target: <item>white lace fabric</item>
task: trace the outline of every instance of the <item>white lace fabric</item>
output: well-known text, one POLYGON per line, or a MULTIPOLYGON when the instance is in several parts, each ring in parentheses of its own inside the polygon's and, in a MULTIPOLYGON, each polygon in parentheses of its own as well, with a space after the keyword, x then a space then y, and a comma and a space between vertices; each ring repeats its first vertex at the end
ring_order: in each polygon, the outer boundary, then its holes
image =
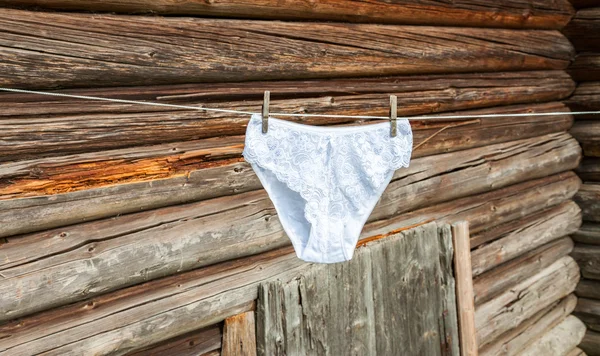
POLYGON ((290 239, 299 258, 309 262, 330 263, 351 260, 360 233, 368 217, 390 181, 396 169, 408 167, 412 151, 412 131, 407 119, 397 119, 397 137, 390 136, 390 122, 358 126, 336 127, 322 127, 300 124, 269 117, 268 133, 262 134, 261 114, 254 114, 248 124, 243 155, 246 161, 251 164, 274 205, 284 230, 290 239))

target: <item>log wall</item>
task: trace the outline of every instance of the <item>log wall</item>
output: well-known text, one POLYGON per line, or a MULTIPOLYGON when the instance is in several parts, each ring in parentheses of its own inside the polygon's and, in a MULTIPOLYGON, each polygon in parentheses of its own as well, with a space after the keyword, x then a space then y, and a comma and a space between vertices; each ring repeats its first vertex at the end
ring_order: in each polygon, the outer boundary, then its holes
MULTIPOLYGON (((570 132, 581 143, 584 157, 577 171, 584 183, 574 199, 582 210, 583 226, 571 236, 575 241, 575 246, 571 254, 580 265, 582 280, 577 289, 577 294, 580 298, 574 313, 588 326, 587 334, 580 347, 584 351, 591 355, 600 355, 600 339, 592 336, 598 332, 597 321, 600 317, 600 311, 597 307, 600 299, 600 295, 588 292, 600 288, 600 236, 598 232, 600 225, 599 195, 600 191, 599 159, 600 155, 600 115, 579 115, 570 132)), ((577 57, 569 70, 575 80, 579 82, 574 94, 565 102, 572 110, 591 111, 600 111, 600 77, 599 73, 600 55, 600 43, 598 35, 600 31, 600 3, 589 2, 578 6, 580 8, 569 24, 564 28, 563 32, 573 44, 577 52, 577 57)))
MULTIPOLYGON (((474 114, 471 120, 411 120, 415 147, 410 167, 397 171, 362 231, 358 249, 379 239, 393 239, 405 230, 436 221, 439 225, 463 220, 469 222, 478 348, 482 355, 536 354, 553 347, 565 354, 574 353, 583 336, 581 320, 597 325, 594 281, 600 273, 595 213, 598 193, 589 178, 600 176, 593 157, 580 161, 582 153, 596 152, 593 116, 574 122, 570 110, 598 110, 600 88, 594 80, 597 56, 586 41, 573 40, 597 27, 589 10, 578 14, 566 0, 543 2, 533 0, 424 2, 411 0, 358 2, 330 0, 308 3, 293 1, 179 1, 0 0, 0 86, 113 98, 259 112, 264 90, 271 90, 271 111, 304 114, 388 115, 389 94, 397 95, 399 116, 474 114), (490 113, 520 114, 560 112, 553 116, 484 117, 490 113), (578 87, 572 78, 590 81, 578 87), (581 269, 584 278, 575 291, 581 269)), ((264 339, 252 333, 260 285, 292 280, 306 271, 307 264, 297 259, 269 198, 242 154, 247 115, 0 92, 0 355, 104 355, 242 355, 257 342, 264 354, 264 339)), ((368 125, 362 120, 298 117, 289 120, 314 125, 368 125)), ((386 350, 397 341, 349 333, 377 349, 386 350)), ((589 330, 580 347, 588 353, 600 332, 589 330)), ((450 343, 436 350, 449 355, 458 345, 450 343)), ((389 306, 391 310, 411 310, 404 304, 389 306)), ((428 345, 439 344, 428 329, 428 345)), ((383 243, 378 245, 383 256, 391 253, 383 243)))

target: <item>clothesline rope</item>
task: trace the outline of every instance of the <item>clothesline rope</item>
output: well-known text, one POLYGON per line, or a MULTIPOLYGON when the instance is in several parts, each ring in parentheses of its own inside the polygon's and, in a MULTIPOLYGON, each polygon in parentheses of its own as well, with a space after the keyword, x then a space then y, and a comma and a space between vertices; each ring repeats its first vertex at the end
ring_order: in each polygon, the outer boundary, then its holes
MULTIPOLYGON (((261 113, 236 110, 222 109, 162 103, 147 101, 140 101, 89 96, 50 92, 8 88, 0 87, 0 91, 33 94, 89 100, 112 102, 131 104, 153 106, 217 112, 253 115, 261 113)), ((464 115, 417 116, 413 117, 398 117, 398 119, 403 119, 419 121, 426 120, 461 119, 488 118, 514 117, 535 116, 574 115, 600 115, 600 111, 578 111, 574 112, 561 112, 527 113, 464 115)), ((388 116, 348 115, 324 114, 308 114, 286 113, 270 113, 269 116, 278 117, 319 117, 376 120, 389 120, 388 116)))

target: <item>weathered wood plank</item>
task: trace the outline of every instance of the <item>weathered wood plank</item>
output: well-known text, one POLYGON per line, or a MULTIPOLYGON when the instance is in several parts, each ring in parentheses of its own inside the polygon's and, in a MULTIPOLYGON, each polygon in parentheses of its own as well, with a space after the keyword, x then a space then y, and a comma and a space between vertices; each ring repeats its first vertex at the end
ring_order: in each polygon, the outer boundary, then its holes
POLYGON ((579 263, 581 270, 582 276, 587 279, 600 280, 600 246, 594 245, 576 244, 571 254, 575 260, 579 263))
POLYGON ((578 52, 587 51, 591 51, 600 52, 600 7, 579 9, 575 15, 562 32, 567 36, 578 52))
MULTIPOLYGON (((77 191, 118 184, 141 182, 187 175, 198 169, 218 166, 240 158, 244 142, 243 136, 209 138, 191 141, 98 152, 12 162, 0 165, 0 200, 77 191)), ((413 121, 414 158, 517 140, 567 130, 571 127, 572 115, 558 115, 550 117, 517 117, 499 120, 495 118, 484 118, 463 122, 424 122, 413 121), (452 126, 433 137, 430 136, 448 125, 452 126)), ((510 106, 501 108, 467 111, 461 113, 473 115, 498 112, 515 113, 568 111, 561 103, 546 103, 532 106, 510 106)), ((40 139, 27 145, 28 149, 34 146, 39 150, 51 149, 40 139)), ((86 136, 75 131, 73 137, 81 147, 85 147, 86 136)), ((128 131, 120 127, 102 124, 114 132, 128 131)), ((39 131, 32 131, 30 122, 27 127, 31 134, 39 137, 39 132, 44 130, 35 125, 39 131)), ((184 128, 175 132, 195 131, 184 128)), ((16 159, 7 152, 6 159, 16 159)), ((147 129, 137 131, 145 136, 147 129)), ((64 149, 61 143, 59 150, 64 149)), ((72 139, 62 137, 67 141, 72 139)))
POLYGON ((472 2, 462 0, 449 3, 440 2, 424 3, 413 0, 406 0, 391 2, 379 0, 367 2, 324 0, 309 4, 295 1, 255 0, 222 1, 212 2, 195 0, 182 2, 165 0, 144 1, 140 0, 124 0, 105 2, 74 0, 1 0, 0 4, 4 6, 32 6, 63 10, 101 11, 131 13, 153 13, 171 15, 198 15, 224 17, 268 19, 291 19, 341 21, 427 25, 451 25, 481 27, 524 28, 546 28, 559 29, 566 25, 574 12, 568 0, 548 2, 516 0, 499 3, 489 0, 479 0, 472 2))
POLYGON ((480 349, 480 355, 485 356, 518 356, 522 350, 544 334, 548 330, 555 326, 567 317, 574 309, 578 299, 572 293, 570 295, 562 299, 539 311, 533 316, 520 324, 516 327, 504 333, 494 341, 480 349))
POLYGON ((600 224, 588 222, 581 225, 579 230, 571 235, 574 241, 585 244, 600 245, 600 224))
POLYGON ((477 276, 496 267, 497 266, 557 239, 570 234, 578 230, 581 225, 581 213, 579 207, 573 201, 569 201, 549 210, 546 215, 528 225, 507 234, 495 241, 475 249, 471 254, 473 271, 473 275, 477 276))
MULTIPOLYGON (((12 239, 0 247, 2 264, 0 273, 16 275, 27 270, 42 278, 44 282, 19 283, 26 288, 21 293, 37 295, 37 298, 24 298, 24 294, 16 294, 12 280, 4 280, 6 291, 4 304, 7 308, 4 315, 8 319, 84 297, 90 294, 96 294, 111 288, 122 288, 121 283, 136 283, 196 266, 208 264, 262 251, 289 243, 279 224, 273 208, 264 193, 256 192, 188 205, 123 216, 12 239), (74 259, 70 264, 81 265, 86 274, 79 274, 78 270, 51 267, 69 261, 72 255, 74 259), (119 263, 112 257, 117 250, 122 250, 124 259, 119 263), (52 286, 71 281, 77 273, 79 281, 58 288, 52 286), (102 270, 86 268, 90 263, 107 265, 102 270), (217 214, 224 206, 228 209, 224 214, 217 214), (205 249, 206 243, 212 244, 210 252, 205 249), (110 277, 110 270, 118 275, 110 277), (76 273, 70 278, 65 273, 76 273), (164 247, 170 247, 166 256, 164 247), (231 221, 236 221, 236 225, 231 227, 231 221), (149 261, 153 255, 156 262, 149 261), (40 292, 35 285, 45 290, 40 292), (215 240, 212 236, 223 236, 215 240), (58 291, 61 296, 53 295, 58 291), (138 244, 144 242, 145 247, 138 244)), ((476 231, 556 205, 574 195, 579 186, 579 179, 572 173, 566 173, 520 184, 496 191, 439 204, 391 219, 368 224, 361 235, 362 239, 382 236, 409 226, 433 220, 450 222, 462 219, 469 221, 472 229, 476 231)))
POLYGON ((454 287, 451 264, 452 254, 451 240, 448 226, 440 235, 434 223, 411 230, 402 236, 386 238, 382 242, 359 249, 352 260, 346 264, 315 265, 291 281, 277 281, 261 286, 257 310, 259 355, 297 355, 318 354, 347 355, 351 354, 368 355, 422 354, 431 355, 458 355, 458 341, 454 287))
POLYGON ((577 347, 567 353, 566 356, 587 356, 587 354, 582 350, 579 348, 577 347))
POLYGON ((596 120, 582 120, 574 123, 573 127, 569 131, 581 144, 583 148, 584 155, 590 157, 600 157, 600 121, 596 120))
POLYGON ((89 83, 99 86, 171 84, 201 82, 325 78, 335 77, 490 71, 565 69, 574 55, 573 47, 559 31, 540 30, 477 29, 471 28, 293 22, 259 21, 87 14, 24 11, 4 8, 0 12, 0 56, 4 58, 0 73, 0 85, 25 88, 89 87, 89 83))
POLYGON ((255 330, 256 328, 254 311, 250 311, 227 318, 224 322, 223 333, 223 341, 221 353, 221 356, 256 356, 257 350, 255 330))
MULTIPOLYGON (((388 93, 399 97, 399 115, 408 116, 490 107, 495 107, 486 111, 460 113, 472 115, 490 113, 562 112, 567 110, 559 103, 531 105, 532 103, 564 99, 573 91, 574 83, 563 70, 542 72, 463 74, 299 81, 279 81, 248 83, 231 83, 229 88, 223 83, 122 88, 63 90, 57 92, 185 105, 256 112, 260 110, 262 92, 269 89, 273 94, 272 112, 284 112, 300 114, 388 115, 388 93), (504 105, 526 103, 527 106, 504 107, 504 105)), ((166 108, 162 107, 112 103, 35 95, 1 93, 0 100, 3 109, 0 113, 0 128, 4 133, 0 146, 4 153, 0 160, 28 159, 119 148, 185 141, 228 135, 242 135, 245 131, 248 115, 166 108)), ((487 119, 469 127, 472 131, 481 126, 492 131, 479 133, 466 131, 464 127, 455 128, 470 136, 469 141, 452 138, 444 147, 449 149, 453 145, 469 145, 480 136, 493 142, 498 142, 504 138, 493 131, 504 128, 507 140, 527 137, 546 133, 566 130, 565 125, 570 125, 570 116, 487 119), (516 124, 520 130, 509 130, 516 124)), ((290 118, 303 123, 319 125, 353 122, 347 118, 290 118)), ((441 123, 412 121, 412 125, 417 134, 422 130, 438 130, 441 123)), ((427 152, 436 147, 429 144, 422 148, 427 152)), ((421 132, 427 138, 431 133, 421 132)))
POLYGON ((454 268, 456 279, 456 299, 459 328, 458 332, 460 337, 460 351, 462 356, 477 356, 478 352, 474 319, 474 299, 473 284, 469 238, 469 225, 465 220, 452 225, 452 231, 454 254, 454 268))
MULTIPOLYGON (((571 97, 567 100, 565 102, 572 111, 596 111, 600 110, 600 82, 585 82, 579 84, 571 97)), ((590 119, 598 119, 598 115, 578 115, 577 120, 590 119)))
POLYGON ((592 157, 584 157, 581 162, 580 166, 576 170, 577 174, 586 182, 600 182, 600 158, 592 157))
POLYGON ((151 345, 150 347, 127 354, 127 356, 165 356, 169 355, 186 356, 197 356, 202 355, 215 351, 220 350, 222 334, 219 326, 215 325, 192 332, 156 345, 151 345))
MULTIPOLYGON (((397 171, 393 182, 372 219, 380 219, 428 205, 494 189, 526 180, 538 178, 571 169, 577 166, 580 155, 580 145, 566 133, 557 133, 529 139, 500 144, 452 153, 413 159, 410 168, 397 171), (396 192, 396 188, 403 186, 404 190, 396 192), (397 201, 407 202, 398 206, 397 201)), ((247 163, 233 163, 194 171, 176 178, 108 187, 55 195, 0 201, 0 237, 48 229, 80 222, 176 204, 217 197, 260 188, 260 183, 247 163), (29 224, 23 224, 22 220, 27 220, 29 224)))
POLYGON ((573 63, 569 67, 567 71, 572 75, 573 79, 579 82, 595 82, 600 81, 600 54, 592 52, 585 52, 577 54, 577 55, 573 63))
POLYGON ((600 299, 600 281, 590 280, 586 279, 582 279, 578 285, 576 291, 577 296, 583 298, 600 299))
POLYGON ((527 279, 493 299, 477 307, 475 317, 478 334, 478 341, 480 348, 493 341, 507 331, 516 327, 539 311, 573 292, 579 279, 579 269, 576 262, 570 256, 564 256, 537 274, 527 279))
POLYGON ((552 355, 561 356, 566 355, 581 342, 586 332, 586 326, 576 317, 571 315, 554 327, 524 350, 522 351, 521 355, 526 356, 552 355))
POLYGON ((573 248, 573 243, 570 238, 565 237, 539 247, 476 277, 473 281, 475 303, 478 305, 488 301, 511 287, 532 276, 544 269, 560 258, 569 254, 573 248))
POLYGON ((600 333, 588 330, 585 335, 579 347, 583 350, 590 356, 600 356, 600 333))
POLYGON ((594 184, 592 181, 582 185, 580 189, 574 198, 575 202, 579 205, 582 211, 583 220, 585 221, 600 222, 600 184, 594 184))
POLYGON ((583 298, 579 297, 577 305, 573 313, 586 324, 589 329, 600 333, 600 301, 598 300, 583 298))

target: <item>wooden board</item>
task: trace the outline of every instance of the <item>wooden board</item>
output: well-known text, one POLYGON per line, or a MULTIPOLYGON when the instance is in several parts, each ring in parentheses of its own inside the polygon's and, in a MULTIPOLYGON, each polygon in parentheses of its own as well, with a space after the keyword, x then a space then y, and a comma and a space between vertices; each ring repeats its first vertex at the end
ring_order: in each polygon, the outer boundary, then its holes
POLYGON ((347 355, 351 354, 378 355, 414 354, 439 355, 458 355, 458 337, 454 279, 452 275, 452 244, 449 226, 443 227, 439 234, 435 224, 430 224, 396 237, 390 237, 358 250, 351 261, 343 264, 315 265, 290 281, 282 280, 261 285, 257 307, 257 335, 259 355, 297 355, 318 354, 347 355))
POLYGON ((424 3, 413 0, 406 0, 390 2, 380 0, 365 2, 323 0, 312 3, 306 3, 294 1, 257 0, 226 0, 214 2, 195 0, 182 2, 178 1, 160 0, 145 1, 141 0, 122 0, 106 2, 83 0, 1 0, 0 4, 4 6, 27 6, 44 7, 61 10, 105 11, 112 12, 165 14, 170 15, 192 15, 241 18, 322 20, 413 24, 448 25, 494 27, 537 28, 561 28, 567 23, 574 12, 568 1, 564 0, 542 3, 521 0, 499 3, 489 0, 479 0, 472 2, 463 0, 437 3, 424 3))
POLYGON ((522 350, 544 335, 547 331, 555 326, 567 317, 574 309, 578 299, 572 294, 564 298, 539 311, 533 316, 520 324, 516 327, 507 331, 495 340, 480 349, 480 355, 485 356, 517 356, 521 354, 522 350))
POLYGON ((579 269, 576 262, 568 255, 558 260, 548 267, 491 300, 476 307, 475 319, 478 335, 478 343, 480 348, 492 342, 504 333, 518 326, 541 310, 574 291, 579 279, 579 269))
MULTIPOLYGON (((580 155, 580 145, 566 133, 557 133, 538 137, 456 152, 413 159, 408 169, 398 170, 394 178, 371 220, 381 219, 428 205, 482 192, 572 169, 577 166, 580 155), (406 203, 398 205, 398 200, 406 203)), ((49 196, 37 196, 29 198, 0 201, 0 236, 6 236, 44 230, 86 221, 206 199, 243 192, 261 188, 260 183, 247 163, 238 163, 225 160, 219 164, 210 164, 203 168, 189 172, 184 171, 171 178, 146 182, 113 185, 102 188, 77 191, 49 196), (27 220, 29 224, 23 224, 22 220, 27 220)))
POLYGON ((0 72, 0 85, 23 88, 87 87, 92 83, 99 86, 172 84, 202 82, 234 82, 254 80, 297 79, 461 72, 565 69, 574 55, 573 47, 559 31, 537 30, 477 29, 471 28, 293 22, 232 20, 44 12, 4 9, 0 10, 0 56, 5 59, 0 72))
POLYGON ((195 331, 155 345, 152 345, 147 348, 125 354, 128 356, 165 356, 169 355, 186 356, 198 356, 215 351, 220 350, 222 335, 220 326, 216 325, 195 331))
POLYGON ((256 338, 255 331, 256 327, 255 322, 255 311, 249 311, 244 313, 227 318, 224 322, 223 331, 223 341, 221 353, 221 356, 256 356, 257 352, 256 338))
POLYGON ((591 51, 600 52, 600 7, 593 8, 580 9, 573 18, 563 30, 562 32, 567 36, 578 52, 591 51))

